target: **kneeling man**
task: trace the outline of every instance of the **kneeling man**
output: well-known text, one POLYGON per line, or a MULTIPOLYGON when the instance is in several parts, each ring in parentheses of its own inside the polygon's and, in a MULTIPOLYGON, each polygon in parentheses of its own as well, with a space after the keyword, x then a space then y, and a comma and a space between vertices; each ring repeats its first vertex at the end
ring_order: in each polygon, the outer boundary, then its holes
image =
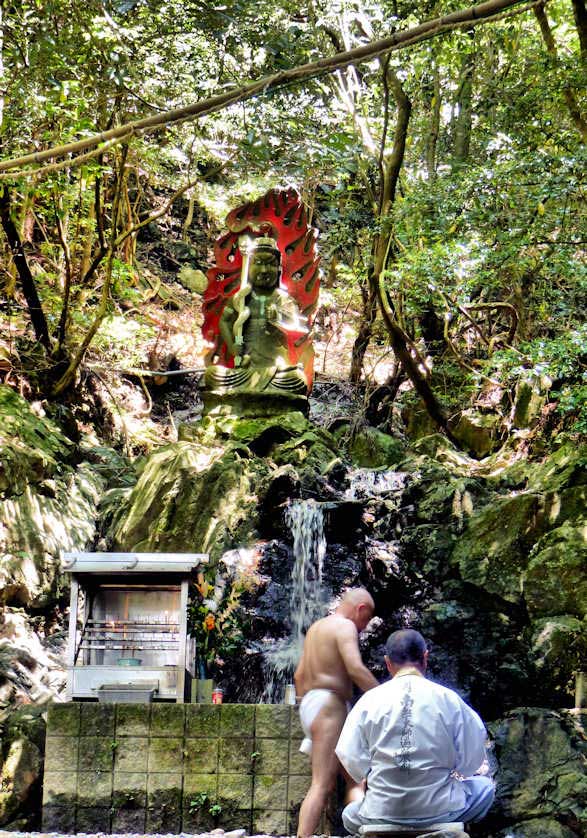
POLYGON ((385 662, 392 679, 366 693, 349 713, 337 744, 336 753, 341 763, 356 782, 366 779, 366 792, 363 800, 351 802, 343 811, 343 823, 350 834, 357 834, 363 824, 392 823, 425 827, 437 822, 478 821, 486 815, 494 799, 494 783, 488 776, 473 776, 485 760, 486 731, 480 718, 454 691, 425 679, 428 652, 424 638, 415 630, 408 629, 393 633, 387 640, 385 662))

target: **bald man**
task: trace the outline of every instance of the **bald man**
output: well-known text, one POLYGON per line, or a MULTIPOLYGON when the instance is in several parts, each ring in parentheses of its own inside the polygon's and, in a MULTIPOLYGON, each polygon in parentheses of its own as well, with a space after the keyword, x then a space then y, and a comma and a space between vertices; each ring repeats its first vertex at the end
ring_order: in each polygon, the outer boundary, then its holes
POLYGON ((306 838, 314 834, 330 793, 334 788, 337 774, 341 767, 335 754, 335 748, 346 718, 353 683, 364 691, 378 686, 378 682, 364 665, 360 656, 358 641, 359 634, 367 625, 374 613, 374 601, 366 589, 354 588, 345 593, 334 613, 314 623, 307 632, 302 657, 294 676, 297 695, 302 698, 300 706, 300 718, 306 737, 301 749, 308 753, 311 747, 312 777, 311 785, 300 809, 298 832, 298 838, 306 838))

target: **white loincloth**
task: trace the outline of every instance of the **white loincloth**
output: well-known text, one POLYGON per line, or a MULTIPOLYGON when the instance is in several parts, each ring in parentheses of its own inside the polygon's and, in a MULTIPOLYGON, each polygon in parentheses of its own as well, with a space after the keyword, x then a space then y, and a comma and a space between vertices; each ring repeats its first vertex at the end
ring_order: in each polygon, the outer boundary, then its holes
POLYGON ((318 714, 332 695, 338 695, 332 690, 320 688, 311 690, 303 696, 299 708, 299 714, 300 720, 305 736, 299 748, 300 752, 310 755, 312 750, 311 727, 318 714))

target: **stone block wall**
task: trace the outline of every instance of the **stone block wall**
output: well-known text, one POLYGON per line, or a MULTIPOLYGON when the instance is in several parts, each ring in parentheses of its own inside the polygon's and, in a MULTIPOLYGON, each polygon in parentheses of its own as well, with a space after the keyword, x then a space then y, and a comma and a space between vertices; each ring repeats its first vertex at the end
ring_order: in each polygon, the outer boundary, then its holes
POLYGON ((284 705, 126 704, 71 703, 51 705, 48 716, 43 796, 43 830, 64 833, 84 832, 157 833, 203 832, 215 827, 246 829, 248 833, 295 834, 299 807, 310 784, 310 761, 298 751, 302 735, 296 708, 284 705))

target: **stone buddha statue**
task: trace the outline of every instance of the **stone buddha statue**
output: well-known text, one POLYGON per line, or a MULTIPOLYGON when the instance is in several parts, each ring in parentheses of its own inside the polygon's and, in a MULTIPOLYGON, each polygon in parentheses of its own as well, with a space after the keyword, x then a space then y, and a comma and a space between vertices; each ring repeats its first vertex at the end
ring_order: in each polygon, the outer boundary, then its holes
POLYGON ((307 405, 308 382, 302 364, 291 364, 289 346, 290 342, 308 333, 307 319, 302 316, 295 300, 280 286, 281 272, 281 254, 275 239, 265 236, 254 238, 243 236, 239 239, 239 248, 242 254, 242 268, 239 288, 226 302, 218 324, 219 338, 226 346, 226 357, 233 357, 234 367, 212 363, 206 368, 204 402, 207 407, 231 401, 241 406, 240 412, 255 412, 254 406, 264 399, 287 408, 305 409, 307 405), (260 397, 253 403, 249 400, 254 396, 260 397))

